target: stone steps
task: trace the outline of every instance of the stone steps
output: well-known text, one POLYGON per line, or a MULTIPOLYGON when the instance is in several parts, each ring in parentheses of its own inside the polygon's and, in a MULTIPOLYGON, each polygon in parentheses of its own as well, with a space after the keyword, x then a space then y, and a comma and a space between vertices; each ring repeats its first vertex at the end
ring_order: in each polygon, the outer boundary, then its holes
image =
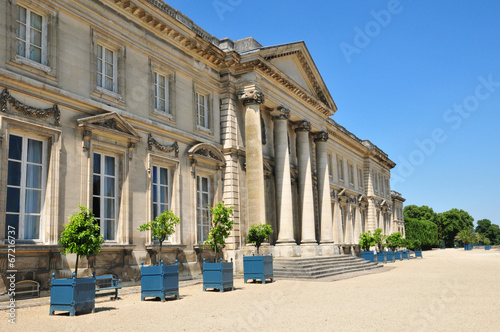
POLYGON ((333 276, 339 274, 363 271, 382 267, 382 265, 376 263, 372 263, 360 258, 347 255, 339 255, 335 256, 302 258, 274 258, 274 277, 279 278, 310 279, 315 279, 333 276))

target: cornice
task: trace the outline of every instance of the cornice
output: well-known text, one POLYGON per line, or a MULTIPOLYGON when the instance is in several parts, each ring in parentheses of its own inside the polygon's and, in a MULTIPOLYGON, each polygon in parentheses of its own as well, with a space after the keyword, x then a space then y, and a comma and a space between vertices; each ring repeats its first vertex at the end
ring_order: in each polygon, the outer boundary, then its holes
POLYGON ((181 48, 193 53, 217 66, 226 65, 231 65, 234 60, 234 54, 228 54, 218 48, 219 40, 202 29, 186 16, 177 10, 174 9, 162 1, 156 0, 103 0, 112 4, 136 18, 140 20, 152 29, 159 33, 166 39, 173 44, 181 48), (182 23, 185 29, 174 26, 182 23))

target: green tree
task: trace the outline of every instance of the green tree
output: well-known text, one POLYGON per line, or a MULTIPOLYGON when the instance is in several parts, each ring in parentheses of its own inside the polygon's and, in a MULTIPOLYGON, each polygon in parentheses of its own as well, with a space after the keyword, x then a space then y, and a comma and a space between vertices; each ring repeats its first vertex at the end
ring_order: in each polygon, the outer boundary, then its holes
POLYGON ((381 228, 377 228, 374 233, 373 237, 374 237, 375 244, 377 245, 379 252, 381 252, 383 251, 383 247, 386 239, 386 235, 382 234, 382 230, 381 228))
POLYGON ((248 243, 252 243, 256 245, 257 253, 258 256, 259 254, 259 249, 262 243, 266 241, 273 232, 273 231, 270 225, 266 224, 260 224, 256 225, 252 225, 249 230, 247 236, 247 241, 248 243))
POLYGON ((426 220, 421 220, 410 218, 405 216, 405 232, 408 243, 407 247, 411 249, 419 249, 423 248, 426 249, 430 249, 433 247, 438 246, 439 242, 438 237, 438 228, 436 224, 430 221, 426 220))
POLYGON ((478 221, 477 222, 477 226, 475 230, 476 233, 482 234, 487 238, 489 239, 490 243, 495 244, 500 244, 500 229, 498 225, 494 224, 492 224, 490 220, 486 219, 482 219, 478 221))
POLYGON ((402 246, 402 239, 403 241, 402 234, 399 232, 395 232, 386 237, 386 243, 388 247, 389 247, 391 251, 395 251, 396 248, 402 246))
POLYGON ((438 222, 440 225, 442 232, 442 239, 444 240, 447 247, 453 247, 455 238, 459 231, 466 229, 472 229, 474 219, 465 211, 454 208, 448 211, 438 214, 438 222))
POLYGON ((372 231, 370 231, 360 234, 360 239, 359 244, 362 249, 366 251, 369 251, 371 246, 374 246, 375 244, 375 240, 371 232, 372 231))
POLYGON ((466 245, 470 244, 474 244, 476 241, 477 240, 476 233, 473 232, 472 228, 468 229, 463 229, 459 231, 455 237, 455 240, 459 241, 466 245))
POLYGON ((156 217, 155 220, 142 224, 137 230, 144 231, 151 230, 151 234, 153 238, 159 240, 159 259, 161 262, 162 243, 175 232, 175 226, 180 223, 180 219, 171 211, 167 210, 156 217))
POLYGON ((104 241, 103 237, 100 233, 100 228, 95 219, 94 215, 90 210, 83 206, 79 206, 80 211, 71 215, 69 219, 69 223, 64 227, 59 242, 62 254, 72 253, 77 255, 75 267, 75 275, 77 275, 78 265, 79 258, 84 255, 88 260, 90 256, 95 255, 101 252, 101 246, 104 241))
MULTIPOLYGON (((435 213, 433 209, 429 207, 424 205, 424 206, 409 205, 404 207, 404 216, 405 222, 409 218, 417 220, 422 220, 426 221, 431 222, 437 225, 437 232, 438 242, 441 243, 442 239, 442 230, 440 227, 437 213, 435 213)), ((426 239, 422 242, 428 242, 426 239)))
POLYGON ((233 211, 234 207, 227 207, 220 201, 215 207, 210 209, 210 212, 212 216, 211 227, 207 241, 205 243, 210 245, 215 254, 216 261, 218 257, 218 253, 220 253, 225 246, 225 240, 230 234, 230 232, 233 228, 234 223, 231 218, 234 214, 233 211))

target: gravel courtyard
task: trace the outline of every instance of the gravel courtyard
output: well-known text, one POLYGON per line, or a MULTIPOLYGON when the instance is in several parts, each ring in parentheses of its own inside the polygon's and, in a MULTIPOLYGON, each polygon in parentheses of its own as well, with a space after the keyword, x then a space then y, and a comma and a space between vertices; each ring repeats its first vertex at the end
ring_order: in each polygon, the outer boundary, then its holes
POLYGON ((447 249, 424 252, 424 258, 401 261, 388 264, 377 272, 318 281, 278 280, 270 284, 244 284, 242 279, 235 279, 236 291, 221 293, 208 291, 203 293, 201 283, 180 288, 181 299, 163 302, 152 300, 141 302, 139 293, 123 294, 119 301, 96 302, 96 314, 86 313, 71 317, 65 312, 49 317, 49 305, 16 309, 16 325, 8 323, 7 311, 1 311, 0 331, 142 331, 146 330, 171 331, 491 331, 500 329, 500 249, 487 250, 477 249, 467 252, 462 249, 447 249))

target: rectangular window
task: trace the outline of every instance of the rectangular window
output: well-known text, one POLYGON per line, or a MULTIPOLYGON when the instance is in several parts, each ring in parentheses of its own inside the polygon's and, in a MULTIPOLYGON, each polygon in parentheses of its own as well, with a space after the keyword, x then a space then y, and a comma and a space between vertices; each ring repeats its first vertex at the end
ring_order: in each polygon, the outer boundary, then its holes
POLYGON ((162 112, 170 113, 169 106, 169 84, 168 77, 155 72, 154 75, 154 94, 155 98, 154 99, 155 109, 162 112))
POLYGON ((208 239, 208 235, 210 228, 210 185, 208 177, 197 176, 197 216, 198 238, 198 243, 202 244, 208 239))
POLYGON ((337 159, 337 163, 338 175, 339 181, 343 181, 344 177, 343 160, 340 158, 337 159))
POLYGON ((170 209, 170 198, 171 194, 170 189, 170 169, 154 166, 153 167, 153 184, 152 191, 153 203, 153 211, 152 215, 154 220, 158 215, 170 209))
POLYGON ((354 186, 354 177, 353 166, 352 164, 348 164, 348 174, 349 182, 351 186, 354 186))
POLYGON ((374 182, 374 191, 377 192, 378 192, 378 173, 373 172, 374 182))
POLYGON ((39 140, 9 134, 8 170, 7 181, 6 224, 6 232, 11 227, 16 228, 16 237, 19 239, 33 240, 40 239, 40 227, 41 221, 42 199, 44 193, 45 181, 44 176, 45 172, 44 153, 44 142, 39 140))
POLYGON ((26 58, 41 64, 46 64, 46 38, 45 18, 35 13, 30 10, 20 6, 17 6, 16 29, 17 51, 18 55, 26 58))
POLYGON ((117 214, 118 192, 117 162, 115 157, 98 153, 94 153, 93 158, 93 213, 100 226, 101 233, 106 241, 116 241, 117 225, 117 214))
POLYGON ((112 50, 105 46, 99 44, 97 47, 97 86, 102 88, 113 92, 117 92, 117 52, 112 50))
POLYGON ((208 96, 197 92, 196 95, 196 100, 197 118, 197 122, 198 126, 206 128, 209 128, 208 107, 208 96))
POLYGON ((363 174, 361 169, 359 167, 358 170, 358 183, 360 188, 363 188, 364 184, 363 183, 363 174))
POLYGON ((380 187, 381 196, 383 196, 385 192, 385 181, 383 177, 377 175, 379 181, 380 187))

